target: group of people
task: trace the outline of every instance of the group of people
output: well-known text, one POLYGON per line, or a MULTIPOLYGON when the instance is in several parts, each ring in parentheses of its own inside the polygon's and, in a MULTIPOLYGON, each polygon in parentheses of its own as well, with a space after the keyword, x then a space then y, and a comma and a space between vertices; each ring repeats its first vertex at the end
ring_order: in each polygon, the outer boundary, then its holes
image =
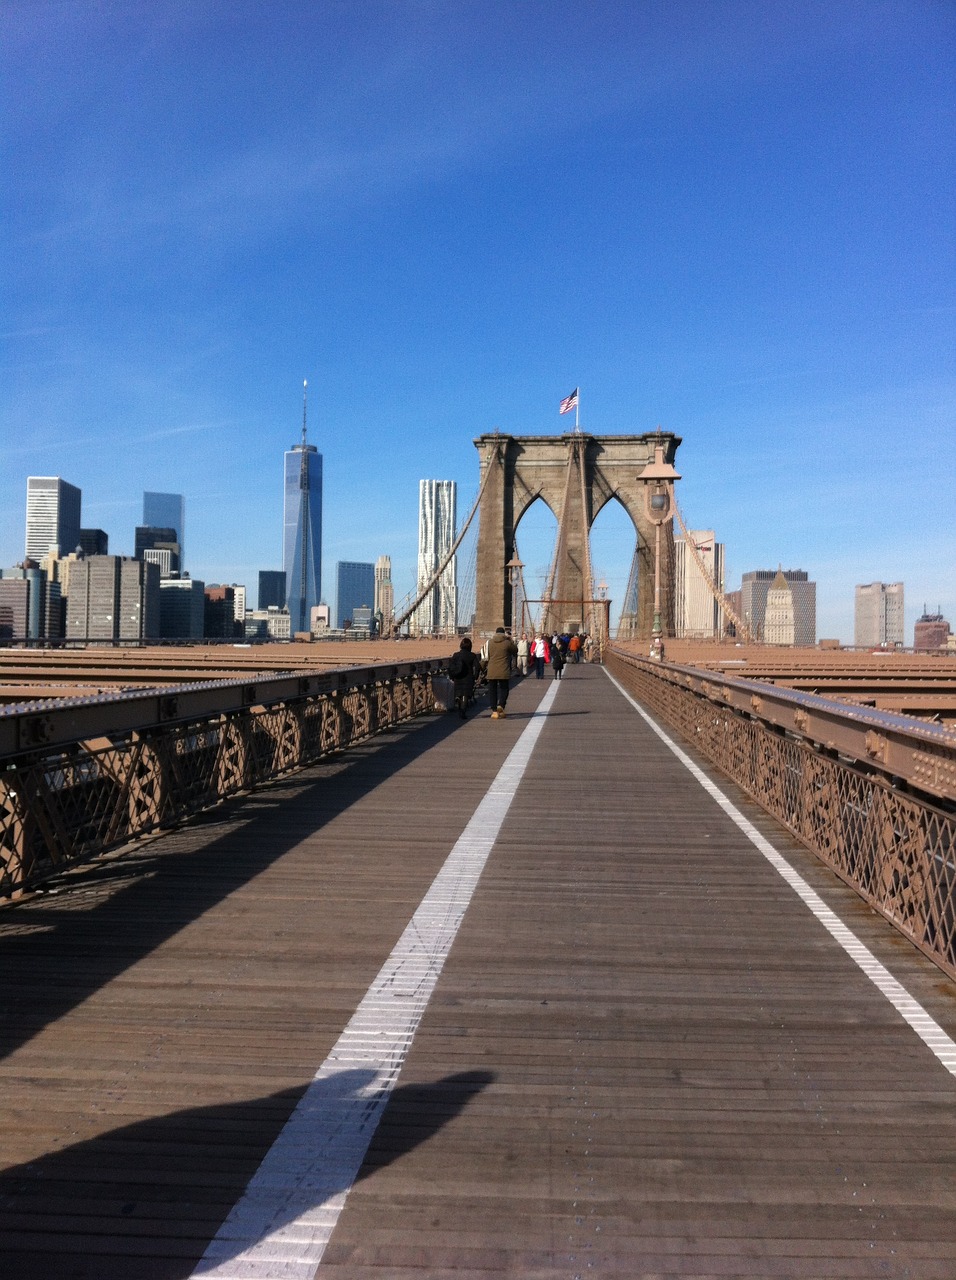
POLYGON ((470 637, 462 638, 459 649, 448 661, 448 673, 454 684, 454 703, 461 719, 467 719, 467 709, 479 681, 486 679, 493 719, 505 718, 511 676, 515 669, 524 677, 528 675, 533 664, 536 678, 543 679, 545 666, 551 665, 555 679, 561 679, 566 662, 576 663, 590 658, 591 638, 584 633, 569 635, 554 634, 549 637, 538 633, 531 637, 525 632, 517 643, 503 627, 499 627, 482 648, 481 655, 475 655, 470 637))
POLYGON ((517 654, 518 668, 523 675, 528 675, 532 664, 537 678, 542 680, 545 666, 553 666, 555 678, 560 679, 567 662, 577 663, 583 658, 589 661, 592 641, 584 632, 572 634, 553 634, 549 637, 538 632, 531 638, 524 632, 517 644, 517 654))

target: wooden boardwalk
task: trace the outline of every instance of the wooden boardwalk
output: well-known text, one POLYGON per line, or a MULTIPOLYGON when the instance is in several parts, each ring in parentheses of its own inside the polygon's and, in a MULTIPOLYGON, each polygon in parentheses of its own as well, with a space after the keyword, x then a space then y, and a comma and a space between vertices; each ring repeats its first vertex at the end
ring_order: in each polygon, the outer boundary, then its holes
MULTIPOLYGON (((598 667, 568 667, 318 1270, 339 1280, 507 1277, 905 1277, 950 1280, 956 1275, 956 1079, 598 667)), ((7 1280, 186 1280, 195 1268, 387 959, 551 682, 519 683, 504 721, 427 717, 126 853, 64 877, 52 892, 0 913, 3 1054, 0 1276, 7 1280)), ((705 771, 951 1038, 956 1035, 956 988, 711 769, 705 771)))

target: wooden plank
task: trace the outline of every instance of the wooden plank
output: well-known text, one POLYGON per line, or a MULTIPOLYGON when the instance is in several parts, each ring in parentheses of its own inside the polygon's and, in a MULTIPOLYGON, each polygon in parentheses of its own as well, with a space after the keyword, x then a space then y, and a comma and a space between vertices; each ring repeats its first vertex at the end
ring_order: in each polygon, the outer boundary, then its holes
MULTIPOLYGON (((571 666, 322 1267, 337 1276, 690 1275, 950 1277, 956 1270, 954 1081, 595 668, 571 666)), ((380 967, 547 686, 532 679, 513 690, 506 721, 424 719, 141 847, 133 859, 111 859, 63 878, 64 891, 0 912, 0 978, 4 988, 0 1104, 6 1170, 0 1177, 0 1275, 181 1278, 190 1271, 380 967)), ((948 1030, 956 1030, 956 990, 756 810, 741 800, 751 821, 772 838, 948 1030)))

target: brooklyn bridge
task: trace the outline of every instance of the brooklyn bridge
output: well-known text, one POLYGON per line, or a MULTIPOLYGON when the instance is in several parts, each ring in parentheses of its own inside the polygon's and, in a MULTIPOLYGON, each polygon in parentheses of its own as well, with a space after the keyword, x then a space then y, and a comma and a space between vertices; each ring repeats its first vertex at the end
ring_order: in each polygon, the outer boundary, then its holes
POLYGON ((515 677, 506 718, 492 720, 480 691, 466 723, 436 708, 452 641, 410 640, 247 647, 1 651, 0 777, 3 1148, 0 1274, 14 1278, 357 1277, 953 1277, 956 1262, 956 669, 944 658, 682 642, 673 636, 671 577, 677 438, 481 438, 476 631, 515 621, 515 531, 529 502, 545 497, 560 525, 543 616, 598 636, 591 662, 568 665, 562 680, 515 677), (630 634, 610 637, 594 587, 586 530, 613 496, 635 521, 641 588, 630 634))

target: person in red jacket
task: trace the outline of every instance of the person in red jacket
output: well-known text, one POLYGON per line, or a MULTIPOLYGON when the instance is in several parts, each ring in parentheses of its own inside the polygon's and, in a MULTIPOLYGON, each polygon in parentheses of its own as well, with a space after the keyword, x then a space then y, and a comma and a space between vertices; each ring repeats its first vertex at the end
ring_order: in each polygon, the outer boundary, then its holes
POLYGON ((536 679, 542 679, 545 665, 550 662, 550 646, 548 640, 540 633, 535 636, 531 649, 531 656, 534 661, 536 679))

